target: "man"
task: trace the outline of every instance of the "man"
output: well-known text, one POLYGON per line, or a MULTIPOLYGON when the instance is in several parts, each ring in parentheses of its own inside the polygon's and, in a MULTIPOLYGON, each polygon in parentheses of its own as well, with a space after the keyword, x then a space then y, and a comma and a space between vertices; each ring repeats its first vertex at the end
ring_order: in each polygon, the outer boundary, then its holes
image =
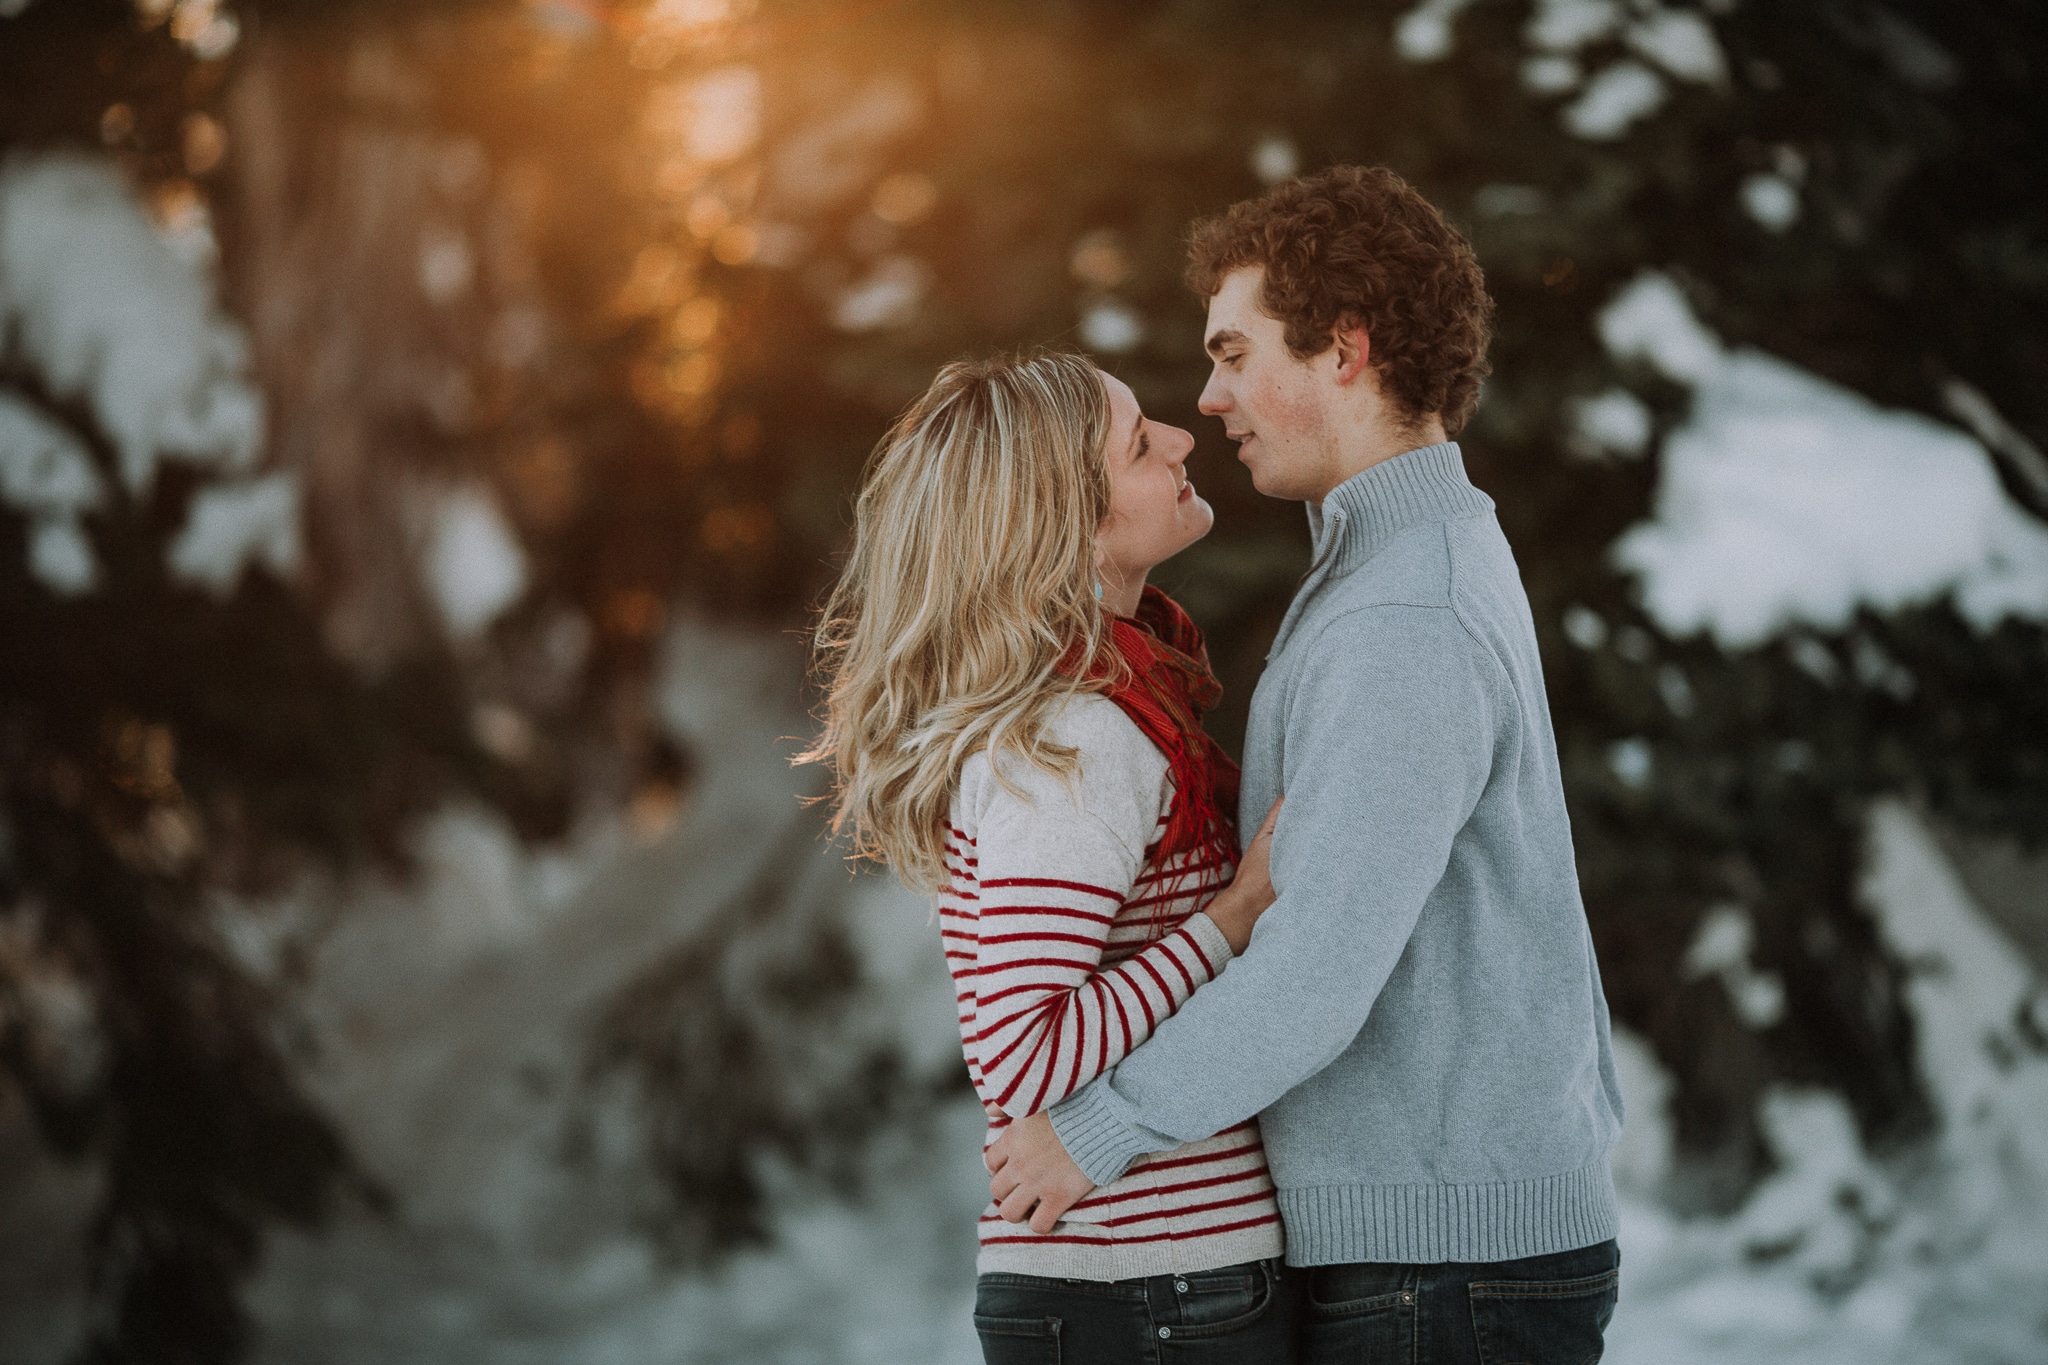
POLYGON ((1492 306, 1469 244, 1402 180, 1385 169, 1342 167, 1283 184, 1196 229, 1189 279, 1208 302, 1206 346, 1215 363, 1200 410, 1222 418, 1260 492, 1307 503, 1315 558, 1277 634, 1250 710, 1241 809, 1248 829, 1284 791, 1271 859, 1277 898, 1244 952, 1120 1065, 1049 1112, 1018 1124, 991 1151, 992 1189, 1005 1217, 1048 1231, 1067 1207, 1144 1156, 1259 1115, 1286 1230, 1288 1263, 1306 1272, 1306 1360, 1581 1361, 1596 1359, 1616 1295, 1615 1205, 1608 1158, 1622 1121, 1606 1009, 1579 892, 1556 751, 1528 601, 1490 500, 1467 480, 1454 435, 1478 403, 1492 306))

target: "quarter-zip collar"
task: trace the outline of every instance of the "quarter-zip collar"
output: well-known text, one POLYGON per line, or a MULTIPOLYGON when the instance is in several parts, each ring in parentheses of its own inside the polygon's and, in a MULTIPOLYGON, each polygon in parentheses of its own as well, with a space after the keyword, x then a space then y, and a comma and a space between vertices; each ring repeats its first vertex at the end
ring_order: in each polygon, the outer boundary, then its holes
POLYGON ((1469 481, 1458 443, 1447 441, 1411 450, 1366 469, 1339 484, 1319 503, 1305 503, 1315 556, 1266 657, 1278 654, 1307 603, 1326 579, 1343 576, 1367 562, 1398 533, 1425 521, 1446 522, 1493 511, 1494 501, 1469 481))
POLYGON ((1493 511, 1494 502, 1468 480, 1458 443, 1448 441, 1411 450, 1360 472, 1332 489, 1321 504, 1306 504, 1317 563, 1329 557, 1328 573, 1344 575, 1367 561, 1398 533, 1423 521, 1449 521, 1493 511))

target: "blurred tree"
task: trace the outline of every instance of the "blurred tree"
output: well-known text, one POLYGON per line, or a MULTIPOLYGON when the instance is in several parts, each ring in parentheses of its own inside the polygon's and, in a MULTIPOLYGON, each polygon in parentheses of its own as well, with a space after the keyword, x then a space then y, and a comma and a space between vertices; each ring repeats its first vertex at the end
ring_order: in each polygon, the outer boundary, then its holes
MULTIPOLYGON (((218 255, 221 293, 250 340, 249 376, 268 401, 268 470, 294 478, 304 545, 289 590, 259 568, 203 587, 167 567, 203 494, 254 474, 171 463, 124 494, 121 436, 9 335, 0 392, 84 453, 103 504, 9 501, 0 519, 0 609, 18 649, 0 665, 0 795, 5 797, 9 1065, 57 1142, 110 1163, 95 1350, 104 1358, 227 1359, 239 1340, 232 1291, 269 1216, 309 1217, 348 1165, 272 1041, 279 996, 223 946, 205 907, 209 888, 273 886, 308 852, 336 865, 393 853, 405 818, 457 784, 485 793, 532 836, 561 829, 581 800, 665 821, 689 769, 647 704, 653 645, 676 604, 795 626, 832 571, 858 469, 888 420, 950 356, 1028 343, 1081 345, 1128 378, 1152 413, 1198 432, 1194 475, 1219 512, 1218 531, 1164 575, 1209 630, 1232 697, 1217 732, 1234 744, 1265 646, 1307 557, 1299 512, 1255 496, 1198 413, 1200 308, 1178 285, 1186 224, 1301 168, 1368 160, 1400 169, 1471 233, 1501 304, 1495 375, 1464 449, 1520 553, 1546 655, 1589 906, 1614 1007, 1678 1074, 1678 1130, 1700 1202, 1731 1200, 1761 1169, 1755 1098, 1781 1078, 1837 1087, 1880 1146, 1926 1123, 1900 982, 1856 896, 1867 800, 1903 790, 1958 828, 2037 843, 2048 826, 2048 635, 2015 621, 1984 632, 1937 604, 1731 650, 1659 629, 1608 552, 1650 509, 1663 439, 1692 415, 1686 388, 1602 348, 1596 315, 1641 270, 1665 270, 1712 327, 1883 402, 1965 425, 1993 451, 2014 501, 2047 514, 2038 450, 2048 432, 2041 123, 2030 95, 2048 54, 2032 5, 1838 2, 1799 10, 1720 3, 968 0, 403 4, 38 0, 0 23, 0 147, 95 149, 121 163, 169 241, 218 255), (96 586, 68 597, 30 567, 60 521, 82 533, 96 586), (1641 458, 1596 458, 1582 404, 1599 396, 1639 428, 1641 458), (54 1018, 94 1019, 69 1047, 54 1018)), ((803 1095, 755 1000, 827 1020, 847 967, 795 890, 765 882, 709 941, 631 983, 593 1042, 592 1067, 640 1075, 691 1255, 759 1233, 746 1156, 763 1145, 826 1162, 856 1084, 803 1095), (692 1114, 745 1079, 752 1088, 712 1125, 692 1114)))
POLYGON ((867 443, 940 361, 961 351, 1046 341, 1088 347, 1132 382, 1152 412, 1199 432, 1193 473, 1219 511, 1218 532, 1163 572, 1210 630, 1234 700, 1218 730, 1234 742, 1262 653, 1306 557, 1298 513, 1252 496, 1191 404, 1202 382, 1197 309, 1177 288, 1186 223, 1297 169, 1344 161, 1386 162, 1407 175, 1472 234, 1502 307, 1495 376, 1464 448, 1520 552, 1548 661, 1590 909, 1615 1008, 1679 1075, 1677 1116, 1692 1200, 1726 1205, 1763 1167, 1755 1100, 1773 1080, 1812 1081, 1842 1090, 1878 1148, 1915 1136, 1928 1122, 1899 991, 1906 965, 1888 959, 1857 896, 1866 802, 1901 790, 1971 831, 2037 844, 2048 827, 2042 629, 2015 621, 1981 631, 1938 604, 1726 652, 1704 637, 1672 638, 1644 613, 1608 550, 1649 508, 1659 439, 1689 418, 1687 390, 1602 348, 1595 314, 1646 267, 1671 272, 1717 332, 1788 358, 1881 403, 1965 425, 1990 446, 2012 497, 2041 515, 2043 409, 2042 124, 2030 95, 2048 44, 2028 5, 1836 4, 1799 12, 1728 5, 1523 4, 891 5, 849 27, 765 45, 757 57, 775 126, 759 220, 799 222, 809 247, 792 271, 741 269, 734 326, 760 340, 731 392, 772 381, 771 451, 799 441, 810 467, 785 496, 780 534, 806 558, 827 546, 867 443), (884 108, 894 91, 917 115, 864 169, 819 176, 804 156, 857 108, 884 108), (1577 415, 1583 401, 1621 389, 1649 458, 1599 458, 1577 415), (1699 966, 1701 944, 1742 944, 1742 976, 1699 966))
POLYGON ((207 263, 214 243, 202 183, 223 157, 219 98, 232 32, 118 4, 50 3, 0 21, 0 338, 0 725, 0 1058, 54 1147, 103 1171, 82 1360, 229 1361, 248 1343, 236 1289, 255 1264, 266 1222, 314 1223, 340 1190, 377 1197, 296 1083, 283 992, 291 970, 230 937, 214 910, 220 894, 276 892, 311 868, 399 862, 404 824, 452 785, 508 794, 504 766, 473 740, 460 677, 446 649, 417 651, 369 681, 332 656, 305 599, 278 580, 298 562, 297 486, 290 473, 262 473, 263 398, 247 381, 242 333, 213 310, 207 263))

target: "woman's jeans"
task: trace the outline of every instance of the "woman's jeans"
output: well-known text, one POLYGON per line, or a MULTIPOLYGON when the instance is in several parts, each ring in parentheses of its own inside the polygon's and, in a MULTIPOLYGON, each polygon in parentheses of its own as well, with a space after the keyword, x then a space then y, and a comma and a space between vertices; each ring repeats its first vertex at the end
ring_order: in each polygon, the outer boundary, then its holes
POLYGON ((1498 1263, 1421 1265, 1357 1264, 1324 1266, 1292 1272, 1303 1284, 1301 1365, 1380 1365, 1384 1362, 1423 1365, 1588 1365, 1599 1360, 1617 1296, 1619 1252, 1612 1240, 1574 1251, 1498 1263))
POLYGON ((1293 1365, 1296 1359, 1297 1295, 1304 1272, 1287 1269, 1276 1259, 1194 1272, 1112 1282, 1078 1280, 989 1272, 979 1276, 974 1319, 987 1365, 1261 1365, 1293 1365))

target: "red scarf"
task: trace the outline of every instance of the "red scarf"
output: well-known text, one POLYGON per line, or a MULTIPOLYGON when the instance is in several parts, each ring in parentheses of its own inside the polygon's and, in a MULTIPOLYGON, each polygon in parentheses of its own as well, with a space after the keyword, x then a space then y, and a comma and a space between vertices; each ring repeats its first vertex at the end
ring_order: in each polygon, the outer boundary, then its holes
POLYGON ((1112 617, 1109 641, 1128 666, 1129 679, 1108 695, 1166 756, 1176 785, 1166 826, 1151 855, 1159 859, 1194 852, 1193 866, 1234 864, 1240 852, 1234 817, 1239 792, 1240 768, 1201 727, 1200 716, 1219 702, 1222 690, 1210 667, 1202 634, 1180 606, 1157 587, 1146 586, 1134 617, 1112 617))

